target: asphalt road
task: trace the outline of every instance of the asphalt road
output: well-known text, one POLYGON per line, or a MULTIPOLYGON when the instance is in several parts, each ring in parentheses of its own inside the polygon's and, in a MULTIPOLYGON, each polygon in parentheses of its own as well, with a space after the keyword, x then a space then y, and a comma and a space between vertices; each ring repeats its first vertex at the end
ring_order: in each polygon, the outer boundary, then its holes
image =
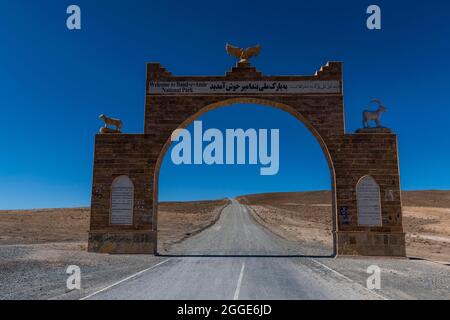
MULTIPOLYGON (((384 299, 383 295, 369 290, 359 283, 349 278, 324 264, 318 256, 294 256, 300 253, 292 244, 276 236, 255 221, 244 206, 233 200, 231 205, 224 209, 220 218, 214 225, 183 242, 160 263, 89 295, 85 299, 384 299)), ((330 255, 327 249, 314 248, 316 255, 330 255)))

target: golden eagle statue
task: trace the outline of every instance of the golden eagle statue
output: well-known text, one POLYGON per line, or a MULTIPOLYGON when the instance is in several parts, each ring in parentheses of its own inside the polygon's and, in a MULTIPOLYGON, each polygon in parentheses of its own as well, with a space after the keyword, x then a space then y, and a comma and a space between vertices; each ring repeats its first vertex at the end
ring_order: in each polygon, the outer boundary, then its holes
POLYGON ((246 49, 242 48, 235 47, 227 43, 225 48, 228 54, 237 58, 238 58, 240 63, 249 63, 249 59, 259 54, 261 50, 261 46, 257 45, 253 47, 247 48, 246 49))

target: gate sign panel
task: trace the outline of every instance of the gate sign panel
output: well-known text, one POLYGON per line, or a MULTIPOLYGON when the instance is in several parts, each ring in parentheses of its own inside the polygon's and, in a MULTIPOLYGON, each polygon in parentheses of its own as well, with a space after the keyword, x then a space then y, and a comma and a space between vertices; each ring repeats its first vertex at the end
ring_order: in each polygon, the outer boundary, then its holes
POLYGON ((123 175, 118 177, 113 181, 111 193, 111 224, 118 225, 132 225, 133 221, 134 192, 134 186, 132 182, 128 176, 123 175))
POLYGON ((358 182, 356 190, 357 196, 358 225, 363 226, 382 226, 381 214, 380 191, 379 186, 373 178, 369 176, 365 176, 358 182))
POLYGON ((318 80, 314 81, 150 81, 148 85, 148 94, 155 94, 228 94, 262 94, 266 93, 271 94, 278 93, 276 94, 287 93, 293 94, 312 93, 341 93, 341 87, 340 81, 323 81, 318 80))

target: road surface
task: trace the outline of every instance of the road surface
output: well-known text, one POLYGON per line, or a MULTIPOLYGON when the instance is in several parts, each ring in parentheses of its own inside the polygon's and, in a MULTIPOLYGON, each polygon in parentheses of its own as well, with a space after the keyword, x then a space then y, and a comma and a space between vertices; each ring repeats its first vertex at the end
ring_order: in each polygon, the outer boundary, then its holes
MULTIPOLYGON (((231 204, 223 210, 221 217, 214 225, 181 243, 160 263, 126 279, 85 297, 87 299, 383 299, 384 297, 328 267, 320 261, 321 258, 313 256, 294 256, 300 253, 292 244, 278 237, 253 220, 246 207, 233 200, 231 204)), ((322 248, 314 248, 316 255, 330 255, 330 249, 322 248)))

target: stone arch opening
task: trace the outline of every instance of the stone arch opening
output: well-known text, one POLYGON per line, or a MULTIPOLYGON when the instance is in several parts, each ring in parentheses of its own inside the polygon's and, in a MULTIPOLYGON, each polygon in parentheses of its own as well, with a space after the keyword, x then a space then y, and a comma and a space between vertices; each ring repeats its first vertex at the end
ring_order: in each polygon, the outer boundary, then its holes
MULTIPOLYGON (((336 185, 334 168, 332 158, 325 142, 318 131, 315 128, 301 113, 291 106, 283 103, 267 99, 240 97, 227 99, 207 105, 201 108, 196 112, 184 120, 176 129, 186 128, 192 123, 206 113, 224 107, 246 107, 244 105, 255 105, 277 109, 284 112, 297 119, 312 135, 320 146, 323 155, 326 160, 330 174, 331 206, 332 233, 333 255, 337 254, 336 232, 337 226, 336 189, 336 185)), ((155 166, 153 177, 153 218, 152 223, 157 233, 158 227, 158 208, 159 180, 161 165, 172 143, 171 137, 168 137, 160 151, 155 166)), ((157 237, 156 238, 155 250, 157 250, 157 237)))

